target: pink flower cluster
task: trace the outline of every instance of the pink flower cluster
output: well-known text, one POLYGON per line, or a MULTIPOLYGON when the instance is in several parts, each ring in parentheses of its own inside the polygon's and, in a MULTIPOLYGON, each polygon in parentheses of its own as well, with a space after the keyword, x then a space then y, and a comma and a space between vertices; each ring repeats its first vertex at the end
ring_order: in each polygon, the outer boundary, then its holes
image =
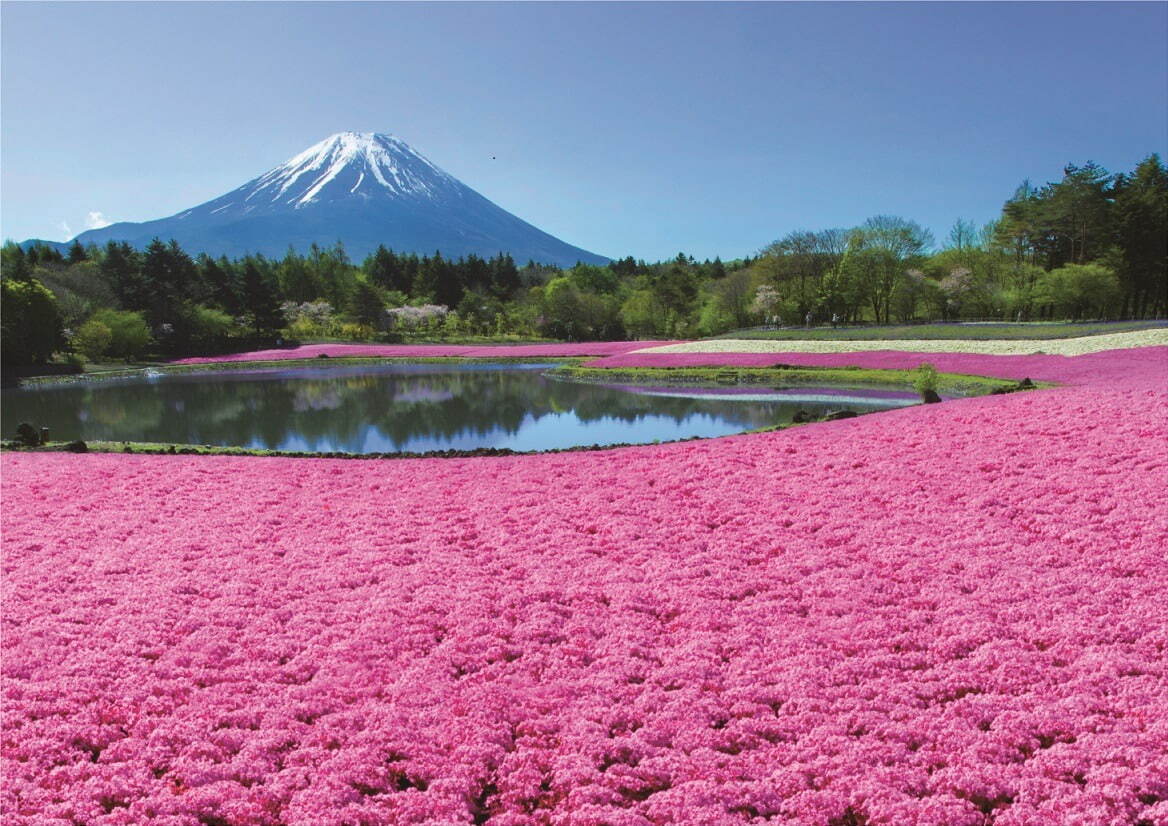
MULTIPOLYGON (((2 810, 4 823, 196 826, 390 824, 735 824, 993 826, 1168 824, 1168 450, 1168 348, 1019 363, 1026 376, 1071 382, 1056 389, 955 401, 766 434, 592 453, 457 460, 356 461, 117 455, 4 454, 3 458, 2 810)), ((941 368, 1002 373, 998 359, 927 357, 941 368)))
POLYGON ((545 358, 583 356, 604 356, 624 353, 641 348, 665 345, 674 342, 660 341, 625 341, 621 342, 589 342, 510 345, 391 345, 369 344, 321 344, 257 351, 219 356, 189 358, 178 360, 175 364, 310 359, 324 355, 334 358, 432 358, 449 357, 472 358, 545 358))

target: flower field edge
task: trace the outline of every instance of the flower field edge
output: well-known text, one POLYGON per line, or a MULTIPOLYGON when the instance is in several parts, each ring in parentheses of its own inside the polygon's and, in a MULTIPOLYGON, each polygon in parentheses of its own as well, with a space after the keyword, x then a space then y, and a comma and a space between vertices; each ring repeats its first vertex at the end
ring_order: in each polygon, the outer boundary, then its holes
POLYGON ((1059 388, 923 406, 780 432, 582 454, 394 462, 126 455, 3 454, 0 458, 3 532, 0 809, 7 824, 198 824, 619 823, 986 825, 1168 823, 1168 561, 1167 347, 1068 357, 876 353, 830 357, 865 367, 935 364, 940 370, 1060 382, 1059 388))

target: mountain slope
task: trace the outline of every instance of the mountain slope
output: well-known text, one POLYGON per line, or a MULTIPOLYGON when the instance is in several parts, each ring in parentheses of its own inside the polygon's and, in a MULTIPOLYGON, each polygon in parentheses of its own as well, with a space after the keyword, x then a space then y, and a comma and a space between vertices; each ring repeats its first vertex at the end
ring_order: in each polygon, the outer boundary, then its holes
POLYGON ((302 253, 314 242, 324 246, 341 239, 351 257, 358 262, 382 243, 396 251, 430 254, 439 249, 445 257, 457 258, 472 253, 485 257, 508 252, 520 263, 531 261, 569 266, 579 261, 601 264, 609 259, 568 244, 510 214, 433 164, 400 139, 384 134, 345 132, 333 135, 230 193, 167 218, 140 223, 123 222, 82 233, 77 239, 83 244, 120 240, 142 248, 155 237, 178 240, 188 251, 237 256, 250 252, 280 257, 290 245, 302 253))

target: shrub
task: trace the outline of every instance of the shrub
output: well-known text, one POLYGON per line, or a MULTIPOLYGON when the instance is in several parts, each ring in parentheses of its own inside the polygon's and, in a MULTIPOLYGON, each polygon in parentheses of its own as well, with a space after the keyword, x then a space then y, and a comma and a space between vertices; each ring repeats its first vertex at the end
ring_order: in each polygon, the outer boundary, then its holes
POLYGON ((209 346, 219 344, 229 338, 235 325, 234 319, 227 313, 213 308, 197 306, 193 308, 190 319, 192 338, 196 345, 209 346))
POLYGON ((142 313, 104 309, 94 314, 91 320, 106 326, 111 331, 111 339, 107 352, 111 357, 128 359, 142 356, 151 341, 151 334, 142 313))
POLYGON ((373 328, 367 325, 361 324, 346 323, 341 325, 339 331, 340 337, 352 341, 367 341, 372 340, 374 336, 374 332, 373 328))
POLYGON ((914 388, 923 399, 927 401, 937 393, 938 379, 938 374, 936 368, 931 363, 925 362, 919 365, 913 379, 913 384, 914 388))
POLYGON ((22 422, 17 427, 15 440, 18 444, 29 447, 34 447, 39 446, 41 442, 38 430, 32 425, 26 422, 22 422))
POLYGON ((1086 317, 1107 317, 1117 309, 1122 300, 1122 290, 1115 272, 1104 266, 1093 263, 1082 265, 1068 265, 1043 274, 1036 287, 1036 300, 1051 306, 1056 314, 1077 320, 1086 317))
POLYGON ((291 322, 286 329, 288 337, 295 340, 309 340, 322 337, 324 333, 323 328, 317 323, 310 318, 302 316, 291 322))
POLYGON ((112 331, 107 325, 99 321, 91 319, 82 324, 73 337, 72 344, 74 350, 90 362, 96 362, 108 352, 113 339, 112 331))

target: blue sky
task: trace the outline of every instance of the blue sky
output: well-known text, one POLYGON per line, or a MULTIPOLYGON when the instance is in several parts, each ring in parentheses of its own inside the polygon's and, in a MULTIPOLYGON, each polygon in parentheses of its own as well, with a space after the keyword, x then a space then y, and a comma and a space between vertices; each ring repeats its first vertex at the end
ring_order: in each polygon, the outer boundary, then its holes
POLYGON ((1168 147, 1168 3, 665 4, 3 3, 0 62, 0 235, 64 240, 94 221, 161 218, 225 193, 335 131, 389 131, 501 206, 572 244, 603 254, 657 260, 683 250, 700 258, 748 255, 791 230, 854 225, 877 213, 917 219, 942 239, 955 218, 989 221, 1021 180, 1055 181, 1066 163, 1093 160, 1114 171, 1129 170, 1148 154, 1168 147))

